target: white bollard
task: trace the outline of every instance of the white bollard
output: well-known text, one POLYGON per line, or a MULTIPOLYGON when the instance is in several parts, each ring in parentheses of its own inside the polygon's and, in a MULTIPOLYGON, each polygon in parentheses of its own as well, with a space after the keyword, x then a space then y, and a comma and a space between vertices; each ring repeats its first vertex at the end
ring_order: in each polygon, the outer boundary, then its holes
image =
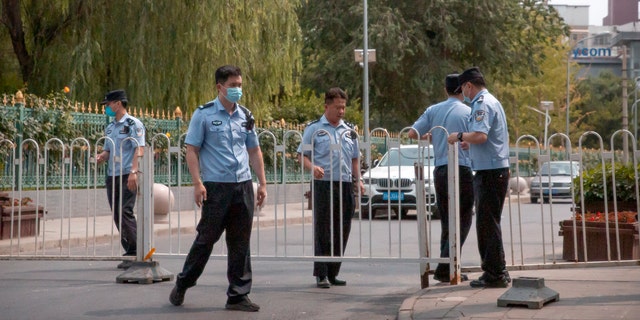
POLYGON ((524 192, 527 189, 528 185, 526 180, 522 177, 512 177, 514 178, 510 178, 509 184, 509 188, 510 188, 512 194, 520 194, 524 192))
POLYGON ((169 214, 173 208, 174 202, 174 195, 170 188, 164 184, 154 183, 153 187, 154 203, 154 222, 157 223, 162 222, 167 220, 169 214))

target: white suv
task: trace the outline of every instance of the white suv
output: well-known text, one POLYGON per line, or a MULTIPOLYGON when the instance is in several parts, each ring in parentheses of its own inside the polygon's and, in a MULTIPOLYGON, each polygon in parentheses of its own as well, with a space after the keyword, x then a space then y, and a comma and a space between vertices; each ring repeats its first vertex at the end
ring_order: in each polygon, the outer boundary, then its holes
POLYGON ((372 218, 378 213, 384 213, 388 214, 389 210, 403 218, 407 216, 408 210, 416 210, 416 182, 414 164, 418 162, 421 155, 424 160, 426 203, 430 212, 435 215, 435 188, 433 180, 434 158, 433 146, 423 147, 416 145, 402 145, 398 147, 390 148, 380 161, 374 161, 372 168, 362 175, 365 191, 361 198, 360 209, 363 219, 369 217, 369 213, 373 212, 372 218))

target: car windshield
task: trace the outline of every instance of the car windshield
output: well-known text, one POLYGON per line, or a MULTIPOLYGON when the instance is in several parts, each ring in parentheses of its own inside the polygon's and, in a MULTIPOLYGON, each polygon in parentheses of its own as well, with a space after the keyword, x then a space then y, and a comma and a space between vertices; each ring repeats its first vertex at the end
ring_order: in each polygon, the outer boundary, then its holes
MULTIPOLYGON (((560 175, 564 175, 568 176, 571 175, 571 163, 567 162, 551 162, 542 164, 540 175, 549 175, 553 176, 560 175)), ((576 175, 579 173, 577 164, 573 164, 573 174, 576 175)))
MULTIPOLYGON (((413 166, 418 160, 419 154, 419 148, 395 148, 389 150, 381 160, 377 166, 413 166)), ((425 166, 429 165, 434 166, 434 156, 432 149, 430 155, 427 155, 428 150, 426 148, 420 149, 423 154, 425 166)))

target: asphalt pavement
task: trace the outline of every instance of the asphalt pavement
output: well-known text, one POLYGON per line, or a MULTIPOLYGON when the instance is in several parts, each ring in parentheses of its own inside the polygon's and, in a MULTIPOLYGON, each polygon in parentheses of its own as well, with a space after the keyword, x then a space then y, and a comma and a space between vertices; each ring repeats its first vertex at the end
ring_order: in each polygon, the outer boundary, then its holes
MULTIPOLYGON (((174 307, 169 304, 168 296, 174 281, 167 281, 151 285, 119 284, 114 280, 122 271, 114 268, 114 261, 36 261, 7 258, 11 246, 16 247, 16 240, 1 240, 0 245, 0 292, 0 319, 176 319, 368 319, 577 319, 640 319, 640 268, 638 264, 607 267, 593 267, 511 271, 512 279, 544 279, 544 289, 557 293, 558 297, 533 309, 527 302, 538 299, 539 289, 524 291, 525 299, 500 307, 497 302, 512 297, 514 293, 523 294, 522 288, 480 289, 470 287, 466 281, 458 285, 441 284, 431 278, 430 287, 420 290, 415 278, 415 265, 408 266, 411 276, 398 276, 391 282, 385 268, 374 264, 352 266, 345 269, 345 275, 350 281, 349 286, 327 290, 315 288, 308 274, 309 262, 259 262, 254 264, 254 269, 260 269, 251 298, 263 307, 257 314, 224 311, 226 283, 224 260, 213 260, 210 264, 214 274, 203 278, 196 287, 188 291, 184 307, 174 307), (269 275, 288 274, 283 283, 275 283, 269 275)), ((266 206, 257 218, 263 226, 274 225, 276 207, 266 206)), ((98 235, 106 237, 111 233, 111 217, 98 217, 96 225, 98 235)), ((184 260, 168 257, 157 259, 162 267, 177 273, 184 260)), ((69 243, 81 243, 85 233, 71 234, 72 228, 69 232, 69 243)), ((25 251, 33 247, 33 240, 24 237, 20 244, 25 251)), ((286 219, 310 219, 294 215, 293 209, 286 219)), ((181 227, 186 230, 195 226, 185 224, 192 219, 184 219, 185 223, 181 227)), ((48 235, 52 242, 56 242, 53 228, 48 235)), ((71 222, 86 225, 85 219, 75 220, 71 222)), ((469 273, 471 279, 477 278, 481 273, 469 273)))

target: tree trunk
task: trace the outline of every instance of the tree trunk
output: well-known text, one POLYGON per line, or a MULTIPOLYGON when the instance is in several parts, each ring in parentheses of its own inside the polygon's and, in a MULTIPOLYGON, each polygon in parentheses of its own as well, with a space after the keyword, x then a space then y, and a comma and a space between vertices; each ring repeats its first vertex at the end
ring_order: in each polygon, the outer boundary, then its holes
POLYGON ((25 38, 21 13, 21 7, 20 0, 2 0, 2 22, 7 28, 10 35, 13 48, 20 65, 23 81, 24 83, 28 83, 30 77, 33 71, 33 60, 26 47, 25 38))

